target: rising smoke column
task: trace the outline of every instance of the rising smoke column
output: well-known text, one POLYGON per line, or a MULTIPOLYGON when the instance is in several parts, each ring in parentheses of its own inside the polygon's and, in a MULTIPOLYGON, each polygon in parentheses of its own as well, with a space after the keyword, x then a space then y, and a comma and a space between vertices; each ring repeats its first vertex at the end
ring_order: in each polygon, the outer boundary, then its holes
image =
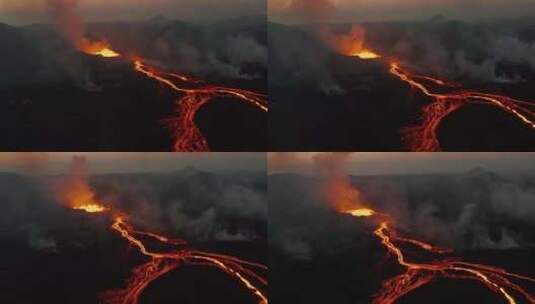
POLYGON ((85 26, 82 18, 76 11, 78 4, 78 0, 47 0, 46 2, 58 30, 65 39, 76 49, 92 55, 99 55, 105 57, 118 57, 120 54, 111 49, 109 44, 105 41, 95 41, 93 42, 84 37, 85 31, 85 26))
POLYGON ((373 210, 365 207, 369 205, 362 197, 360 191, 351 185, 351 179, 343 171, 344 166, 349 163, 352 152, 333 152, 331 153, 322 153, 314 155, 312 159, 315 165, 321 170, 327 174, 327 180, 321 189, 325 199, 333 209, 339 212, 352 214, 358 216, 365 214, 374 214, 373 210))
POLYGON ((78 0, 47 0, 46 2, 52 16, 60 33, 70 42, 72 46, 80 50, 83 46, 85 27, 81 17, 77 14, 76 9, 78 5, 78 0))
POLYGON ((308 23, 313 26, 314 31, 322 41, 332 49, 340 53, 352 56, 357 56, 363 59, 374 59, 380 57, 379 55, 365 47, 365 39, 366 33, 364 27, 357 25, 353 25, 347 34, 340 34, 334 33, 328 23, 336 13, 336 6, 331 0, 293 0, 289 6, 289 10, 301 16, 308 23))
POLYGON ((97 212, 104 211, 106 208, 96 201, 94 193, 87 180, 88 175, 87 160, 85 156, 73 156, 69 172, 56 186, 56 193, 59 201, 72 208, 84 210, 88 212, 97 212))

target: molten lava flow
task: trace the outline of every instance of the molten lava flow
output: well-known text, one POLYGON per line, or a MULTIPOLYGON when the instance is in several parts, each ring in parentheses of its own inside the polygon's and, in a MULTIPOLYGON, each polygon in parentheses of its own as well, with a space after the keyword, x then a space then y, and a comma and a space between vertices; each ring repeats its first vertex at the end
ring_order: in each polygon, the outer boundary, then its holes
POLYGON ((266 270, 268 269, 263 265, 246 261, 230 256, 199 251, 183 248, 186 242, 182 240, 171 240, 166 237, 153 233, 136 231, 126 222, 124 218, 119 216, 115 218, 112 228, 117 232, 144 255, 152 259, 144 264, 135 268, 124 289, 109 291, 103 294, 103 302, 109 304, 137 304, 140 294, 147 288, 149 284, 164 274, 169 272, 184 264, 207 266, 216 268, 235 278, 254 295, 258 298, 260 304, 265 304, 269 303, 267 297, 264 293, 257 285, 267 286, 267 280, 258 274, 252 269, 256 268, 266 270), (146 245, 137 235, 142 236, 148 236, 164 244, 178 246, 178 247, 169 252, 154 252, 148 249, 146 245))
MULTIPOLYGON (((418 126, 406 128, 403 132, 408 149, 412 151, 440 151, 440 144, 437 137, 437 130, 443 118, 465 105, 471 103, 487 104, 495 106, 511 114, 531 129, 535 129, 535 103, 515 99, 505 96, 463 89, 461 85, 432 77, 412 74, 401 66, 397 61, 390 64, 389 72, 425 95, 432 98, 433 102, 423 108, 423 114, 422 123, 418 126), (453 91, 446 93, 439 93, 447 90, 453 91)), ((340 52, 345 55, 357 57, 361 59, 372 59, 381 58, 379 54, 363 47, 363 34, 353 34, 354 38, 341 37, 338 42, 340 52)))
POLYGON ((440 151, 440 145, 436 135, 436 131, 443 118, 452 112, 469 103, 477 103, 493 105, 511 114, 521 122, 525 124, 532 129, 535 129, 535 103, 528 102, 511 98, 506 96, 492 94, 469 90, 460 90, 448 93, 438 93, 433 91, 432 88, 442 89, 447 88, 457 88, 461 86, 455 84, 449 83, 443 80, 425 76, 414 75, 402 68, 400 64, 393 62, 390 66, 390 73, 396 76, 400 79, 427 96, 433 98, 434 102, 423 109, 423 120, 420 126, 412 127, 405 130, 404 134, 407 142, 408 148, 413 151, 440 151))
POLYGON ((374 235, 378 237, 382 244, 390 254, 394 256, 399 264, 406 268, 405 272, 382 282, 382 289, 374 296, 373 304, 392 304, 412 291, 427 284, 440 277, 452 279, 473 280, 478 281, 495 293, 503 298, 507 303, 512 304, 520 303, 517 297, 524 299, 530 303, 535 303, 535 297, 528 292, 519 282, 535 283, 535 279, 509 272, 502 268, 474 263, 465 262, 455 259, 441 257, 430 262, 423 263, 408 261, 403 252, 401 244, 409 244, 435 255, 442 255, 453 251, 449 249, 437 247, 425 242, 414 239, 398 236, 386 221, 382 221, 374 231, 374 235), (519 281, 518 283, 512 281, 519 281))
POLYGON ((352 25, 349 33, 342 35, 334 35, 334 38, 331 34, 324 38, 328 44, 330 44, 335 49, 344 54, 362 59, 376 59, 382 57, 378 54, 365 46, 365 39, 366 33, 363 27, 358 25, 352 25))
MULTIPOLYGON (((127 223, 124 215, 117 215, 111 228, 118 233, 142 254, 150 258, 150 260, 134 269, 131 276, 127 281, 125 289, 112 290, 104 292, 101 297, 104 304, 138 304, 140 295, 154 281, 163 275, 183 265, 193 265, 213 267, 222 271, 233 277, 255 296, 260 304, 268 304, 267 294, 258 286, 265 288, 268 284, 266 278, 256 273, 255 269, 266 271, 267 267, 261 264, 250 262, 231 256, 206 252, 185 248, 186 241, 179 239, 171 239, 156 233, 136 230, 127 223), (149 240, 143 241, 142 236, 165 245, 172 247, 171 251, 159 252, 153 251, 148 248, 149 240)), ((99 205, 87 205, 73 208, 90 212, 109 210, 99 205)))
POLYGON ((134 63, 135 70, 140 73, 165 85, 174 91, 185 94, 176 101, 176 117, 164 121, 171 130, 175 140, 174 151, 208 151, 209 149, 207 142, 196 125, 194 119, 197 112, 200 108, 215 97, 224 96, 229 96, 250 104, 266 112, 268 111, 267 102, 264 95, 244 90, 209 85, 189 77, 158 70, 154 67, 149 66, 140 60, 136 60, 134 63))
MULTIPOLYGON (((387 222, 382 222, 374 232, 381 242, 391 254, 395 256, 399 264, 408 269, 402 274, 387 280, 382 283, 382 290, 377 293, 373 302, 377 304, 393 303, 401 297, 407 294, 413 290, 426 284, 439 277, 443 277, 453 279, 468 279, 478 281, 500 296, 508 303, 513 304, 518 303, 515 297, 515 293, 522 297, 530 303, 535 303, 535 297, 532 295, 521 286, 512 282, 512 279, 535 283, 535 279, 517 274, 511 273, 501 268, 472 263, 446 259, 425 263, 410 262, 406 260, 400 247, 395 244, 396 241, 400 242, 407 241, 431 252, 436 253, 430 245, 414 240, 400 238, 396 238, 395 233, 390 230, 387 222)), ((440 250, 438 253, 444 253, 440 250)))
MULTIPOLYGON (((165 125, 171 130, 174 141, 173 150, 183 152, 209 151, 208 143, 198 128, 195 123, 195 115, 200 108, 216 97, 226 96, 234 98, 250 104, 266 112, 268 111, 266 96, 261 94, 239 89, 229 88, 209 85, 199 80, 186 76, 158 70, 157 68, 148 65, 140 59, 134 59, 134 70, 165 85, 174 91, 184 95, 175 102, 176 106, 176 116, 172 118, 164 120, 165 125)), ((118 57, 122 55, 114 51, 108 43, 104 42, 90 42, 86 39, 82 39, 78 44, 78 49, 88 54, 105 57, 118 57)))

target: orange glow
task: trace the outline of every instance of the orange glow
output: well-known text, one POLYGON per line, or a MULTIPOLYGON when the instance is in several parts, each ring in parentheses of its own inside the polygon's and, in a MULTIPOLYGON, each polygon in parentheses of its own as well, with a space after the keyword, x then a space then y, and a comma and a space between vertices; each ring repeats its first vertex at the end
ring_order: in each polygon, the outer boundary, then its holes
POLYGON ((112 290, 104 292, 101 297, 104 304, 139 304, 139 298, 145 289, 154 281, 165 274, 186 264, 201 266, 214 267, 233 277, 239 282, 257 298, 259 304, 268 304, 267 294, 257 285, 267 287, 267 279, 256 273, 254 269, 267 270, 265 265, 247 261, 231 256, 199 251, 185 248, 187 244, 183 239, 170 239, 157 233, 138 231, 128 224, 124 217, 117 216, 111 228, 118 233, 142 254, 150 258, 149 261, 135 268, 124 289, 112 290), (177 247, 168 252, 154 252, 147 247, 148 241, 143 241, 137 236, 145 236, 164 244, 177 247))
POLYGON ((350 56, 357 57, 361 59, 376 59, 381 57, 380 55, 370 50, 365 49, 356 52, 350 53, 350 56))
POLYGON ((94 213, 103 212, 107 210, 107 208, 101 205, 97 204, 86 204, 84 205, 74 206, 73 209, 82 210, 89 213, 94 213))
MULTIPOLYGON (((406 268, 405 272, 382 282, 382 287, 374 296, 372 304, 392 304, 396 302, 402 297, 440 277, 452 279, 468 279, 478 281, 495 293, 503 298, 506 303, 513 304, 519 303, 515 297, 519 296, 525 299, 530 303, 535 303, 535 297, 531 294, 521 285, 515 284, 512 280, 524 281, 524 283, 535 283, 535 279, 530 277, 509 272, 502 268, 480 264, 461 261, 457 258, 442 257, 442 255, 454 252, 450 249, 438 247, 416 239, 398 236, 396 232, 387 221, 382 221, 373 233, 381 242, 389 254, 396 258, 397 263, 406 268), (414 246, 430 254, 439 255, 431 262, 423 263, 408 261, 403 252, 405 244, 414 246)), ((364 208, 343 212, 350 214, 354 213, 370 215, 377 214, 373 210, 364 208)))
POLYGON ((84 39, 78 43, 78 48, 82 51, 88 54, 110 58, 121 56, 118 52, 114 51, 108 43, 103 41, 91 42, 86 39, 84 39))
MULTIPOLYGON (((267 267, 261 264, 250 262, 231 256, 206 252, 185 248, 187 241, 180 239, 173 239, 154 232, 135 230, 127 221, 127 216, 122 212, 116 210, 113 214, 113 223, 110 227, 126 240, 129 244, 138 249, 139 253, 151 259, 134 269, 132 275, 127 281, 124 289, 112 290, 104 292, 99 303, 110 304, 138 304, 140 296, 150 283, 167 273, 184 265, 190 265, 214 267, 234 278, 245 288, 258 298, 258 304, 267 304, 268 300, 265 291, 268 283, 265 277, 257 273, 258 270, 267 272, 267 267), (159 249, 163 246, 170 249, 161 252, 152 251, 148 245, 157 244, 159 249)), ((87 172, 86 161, 84 157, 74 157, 70 174, 59 189, 61 197, 66 200, 71 208, 91 213, 96 213, 111 210, 103 205, 95 202, 95 195, 87 181, 87 172)))
POLYGON ((94 213, 106 211, 108 209, 103 205, 96 201, 94 192, 93 191, 85 179, 84 175, 75 175, 69 177, 63 186, 60 190, 60 195, 64 201, 65 200, 69 207, 74 209, 81 210, 91 213, 94 213))
POLYGON ((171 131, 174 138, 174 150, 182 152, 209 151, 208 143, 195 123, 195 116, 198 110, 216 97, 224 96, 231 97, 256 107, 262 111, 267 112, 268 110, 266 96, 261 94, 239 89, 229 88, 210 85, 198 80, 195 80, 187 76, 167 72, 159 70, 155 67, 149 66, 141 60, 134 60, 134 67, 136 71, 166 86, 176 92, 184 95, 176 100, 176 116, 163 121, 171 131))
POLYGON ((120 54, 108 48, 104 48, 91 54, 98 55, 99 55, 103 57, 116 57, 120 56, 120 54))
MULTIPOLYGON (((518 303, 515 297, 522 297, 530 303, 535 303, 535 297, 525 290, 523 285, 516 284, 511 280, 524 281, 523 283, 535 283, 535 279, 530 277, 509 272, 503 268, 461 261, 459 258, 443 257, 443 255, 454 252, 450 249, 439 247, 423 241, 397 235, 396 231, 389 225, 390 217, 369 208, 361 207, 359 208, 342 210, 339 212, 359 217, 366 217, 377 215, 388 220, 383 219, 373 233, 381 242, 389 254, 396 258, 398 264, 406 268, 405 272, 382 282, 382 288, 374 295, 373 304, 393 304, 402 297, 440 277, 452 279, 468 279, 478 281, 495 293, 503 298, 508 304, 514 304, 518 303), (424 262, 408 261, 404 253, 404 249, 407 245, 412 246, 411 253, 416 249, 424 250, 427 254, 438 255, 430 262, 424 262)), ((344 187, 332 188, 338 191, 344 187)))
MULTIPOLYGON (((390 63, 389 72, 425 95, 432 98, 433 102, 422 109, 423 114, 421 125, 407 128, 403 131, 404 139, 409 150, 421 152, 426 151, 433 152, 442 150, 437 137, 436 132, 443 119, 451 113, 464 106, 472 103, 492 105, 501 109, 517 118, 519 122, 524 124, 531 129, 535 129, 535 103, 511 98, 506 96, 476 91, 467 89, 463 89, 461 85, 433 77, 412 74, 398 62, 394 61, 390 63), (436 93, 442 91, 446 89, 453 91, 446 93, 436 93)), ((345 55, 367 60, 381 58, 380 54, 365 47, 365 30, 359 26, 353 26, 349 34, 336 36, 326 35, 326 42, 345 55)))
POLYGON ((390 66, 390 73, 397 77, 425 95, 432 98, 433 102, 423 108, 423 116, 421 125, 408 128, 404 131, 406 142, 410 151, 440 151, 440 144, 436 135, 436 131, 444 117, 464 106, 471 103, 488 104, 499 108, 511 114, 528 127, 535 130, 535 103, 515 99, 505 96, 463 89, 447 93, 437 93, 433 92, 433 88, 449 89, 462 87, 460 85, 447 82, 443 80, 431 77, 412 74, 396 62, 392 62, 390 66))
POLYGON ((451 251, 443 249, 436 248, 429 244, 415 240, 405 238, 397 237, 394 231, 391 230, 387 222, 382 222, 373 234, 378 237, 389 253, 396 258, 398 263, 408 269, 404 273, 387 280, 382 283, 382 288, 375 296, 373 304, 391 304, 396 302, 400 298, 414 290, 429 283, 439 277, 454 279, 468 279, 478 281, 495 293, 503 298, 506 303, 513 304, 518 303, 513 292, 524 298, 530 303, 535 303, 535 297, 527 291, 523 287, 512 282, 511 279, 519 280, 531 283, 535 283, 535 279, 525 276, 509 272, 501 268, 474 263, 470 263, 446 258, 433 260, 432 262, 426 263, 410 262, 406 260, 400 245, 408 242, 434 254, 442 254, 451 251))
POLYGON ((326 184, 324 190, 327 200, 336 211, 358 217, 365 217, 377 214, 374 210, 368 207, 368 203, 364 201, 359 190, 352 186, 349 179, 343 176, 332 176, 326 184))
POLYGON ((367 208, 357 208, 359 209, 348 210, 343 213, 349 214, 356 217, 367 217, 375 215, 376 212, 374 210, 367 208))
POLYGON ((344 35, 338 35, 333 38, 328 38, 334 46, 339 52, 348 56, 357 57, 361 59, 367 60, 372 59, 376 59, 381 57, 379 54, 373 51, 369 48, 365 47, 365 31, 363 27, 357 25, 353 25, 349 33, 344 35))

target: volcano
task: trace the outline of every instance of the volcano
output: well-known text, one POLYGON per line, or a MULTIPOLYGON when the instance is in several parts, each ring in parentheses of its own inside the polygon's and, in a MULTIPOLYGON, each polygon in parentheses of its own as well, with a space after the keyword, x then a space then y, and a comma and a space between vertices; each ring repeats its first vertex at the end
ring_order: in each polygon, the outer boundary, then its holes
POLYGON ((296 26, 270 23, 268 27, 271 40, 270 50, 273 55, 269 85, 273 111, 269 115, 273 131, 270 138, 272 149, 278 151, 300 150, 316 151, 529 151, 533 149, 535 121, 533 91, 529 84, 533 81, 535 73, 529 57, 517 58, 505 53, 496 54, 499 50, 482 47, 473 42, 483 38, 497 45, 508 39, 529 50, 531 43, 526 37, 520 38, 534 19, 507 20, 507 31, 496 36, 490 29, 503 28, 503 23, 497 22, 468 24, 462 21, 376 22, 353 24, 302 25, 296 26))
MULTIPOLYGON (((325 185, 325 178, 292 174, 274 174, 269 177, 271 214, 270 239, 272 301, 332 301, 336 303, 463 303, 473 301, 487 303, 532 303, 535 290, 534 274, 530 269, 530 257, 534 252, 531 245, 533 220, 503 214, 499 206, 506 206, 510 201, 488 201, 507 184, 520 191, 530 191, 522 185, 533 176, 490 174, 486 171, 482 174, 469 173, 459 174, 350 176, 351 185, 360 192, 354 204, 361 207, 343 212, 327 203, 317 190, 325 185), (505 231, 515 234, 512 238, 505 231), (300 214, 298 219, 291 214, 300 214)), ((530 204, 517 202, 518 206, 530 204)), ((339 204, 347 207, 347 201, 339 204)))
POLYGON ((0 52, 11 59, 2 64, 8 69, 16 69, 16 73, 6 76, 0 89, 6 147, 13 151, 38 150, 149 151, 265 151, 267 133, 265 71, 261 58, 248 59, 246 54, 239 58, 233 53, 237 44, 246 43, 262 50, 266 39, 260 30, 263 26, 261 19, 252 16, 247 24, 243 24, 243 17, 200 26, 178 21, 109 23, 88 24, 85 37, 71 47, 50 25, 35 25, 19 27, 5 26, 0 34, 10 45, 1 47, 0 52), (200 56, 195 63, 180 52, 184 44, 200 56), (159 79, 148 75, 149 69, 153 76, 159 74, 159 79), (166 44, 165 52, 161 50, 161 44, 166 44), (135 29, 136 35, 129 34, 135 29))
MULTIPOLYGON (((167 173, 113 174, 87 176, 73 169, 69 175, 44 176, 36 178, 13 174, 0 174, 2 185, 0 193, 19 198, 14 201, 1 201, 6 211, 20 208, 20 217, 2 218, 0 243, 8 249, 0 254, 10 265, 3 270, 10 278, 1 284, 11 291, 1 296, 2 301, 13 303, 55 302, 70 303, 174 303, 178 301, 189 303, 203 303, 216 301, 224 303, 267 303, 266 231, 265 218, 225 211, 224 194, 238 187, 253 196, 262 195, 264 175, 253 172, 240 172, 239 176, 218 174, 194 169, 167 173), (76 198, 86 197, 87 203, 80 203, 76 198), (158 219, 152 217, 158 214, 166 217, 158 219), (27 207, 34 211, 21 212, 27 207)), ((261 205, 249 209, 257 214, 261 213, 261 205)))

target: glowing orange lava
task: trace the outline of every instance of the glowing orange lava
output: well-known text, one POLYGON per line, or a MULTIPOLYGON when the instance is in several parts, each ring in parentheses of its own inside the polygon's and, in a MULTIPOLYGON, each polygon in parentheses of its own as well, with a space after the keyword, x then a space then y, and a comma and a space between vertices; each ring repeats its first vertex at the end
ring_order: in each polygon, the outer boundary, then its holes
POLYGON ((375 214, 375 211, 371 209, 367 208, 357 208, 359 209, 355 209, 344 211, 343 213, 349 214, 353 216, 360 217, 366 217, 371 216, 375 214))
POLYGON ((164 122, 170 129, 175 140, 174 151, 209 151, 209 147, 207 142, 196 125, 194 120, 197 111, 215 97, 226 96, 232 97, 252 105, 265 112, 269 111, 268 110, 266 98, 264 95, 244 90, 209 85, 201 81, 194 80, 189 77, 159 70, 154 67, 149 66, 141 60, 134 60, 134 66, 136 71, 150 78, 155 80, 176 92, 184 95, 175 102, 176 106, 176 117, 164 120, 164 122))
POLYGON ((350 53, 350 56, 357 57, 361 59, 376 59, 381 57, 380 55, 370 50, 364 49, 365 50, 361 50, 354 52, 350 53))
POLYGON ((98 55, 99 55, 103 57, 116 57, 120 56, 120 54, 108 48, 105 48, 91 54, 98 55))
POLYGON ((85 53, 97 56, 107 57, 110 58, 115 57, 119 57, 120 55, 118 52, 114 51, 108 43, 103 41, 91 42, 89 42, 89 41, 85 39, 78 43, 79 44, 78 48, 85 53))
POLYGON ((107 210, 107 208, 103 206, 98 204, 93 203, 91 204, 85 204, 77 206, 74 206, 73 209, 82 210, 89 213, 94 213, 103 212, 107 210))
POLYGON ((407 128, 404 132, 405 137, 408 148, 412 151, 440 151, 440 144, 437 137, 436 131, 442 120, 446 116, 465 105, 471 103, 487 104, 495 106, 511 114, 521 122, 530 128, 535 130, 535 103, 515 99, 505 96, 469 90, 459 89, 450 93, 436 93, 431 88, 436 87, 442 89, 447 88, 451 89, 460 87, 460 85, 450 83, 443 80, 430 77, 411 74, 398 63, 393 61, 390 66, 390 73, 396 76, 400 79, 427 96, 433 98, 434 102, 423 108, 423 115, 422 124, 418 126, 407 128))
MULTIPOLYGON (((176 108, 176 116, 162 121, 170 130, 174 140, 173 151, 182 152, 210 151, 208 143, 195 123, 195 117, 198 110, 203 106, 216 97, 228 96, 252 105, 265 112, 268 111, 266 96, 264 95, 244 90, 210 85, 190 77, 174 73, 159 70, 156 67, 150 66, 141 59, 133 59, 134 66, 134 70, 168 87, 176 92, 184 95, 175 102, 176 108)), ((78 48, 82 51, 88 54, 105 57, 118 57, 122 55, 114 51, 108 43, 103 41, 93 42, 84 39, 78 43, 78 48)))
MULTIPOLYGON (((432 77, 412 74, 397 61, 392 61, 390 65, 389 72, 425 95, 432 98, 433 102, 422 109, 423 114, 422 121, 420 125, 407 128, 403 130, 404 141, 410 151, 440 151, 441 147, 437 135, 437 130, 444 117, 466 105, 472 103, 493 105, 511 114, 528 127, 535 130, 535 103, 511 98, 506 96, 476 91, 462 88, 462 85, 432 77), (441 93, 446 89, 453 92, 441 93)), ((343 54, 364 59, 376 59, 381 57, 379 54, 363 47, 364 43, 363 38, 365 34, 361 33, 350 39, 342 36, 339 40, 339 51, 343 54)))
MULTIPOLYGON (((200 251, 184 247, 188 244, 183 239, 172 239, 156 233, 136 230, 127 222, 124 215, 114 216, 114 221, 111 228, 118 233, 142 254, 150 258, 148 262, 134 268, 131 276, 126 282, 126 286, 121 289, 105 291, 100 297, 103 304, 139 304, 139 298, 145 289, 154 281, 163 275, 184 265, 192 265, 214 267, 228 274, 239 282, 257 298, 259 304, 268 304, 267 294, 262 290, 268 286, 267 279, 255 271, 267 271, 267 267, 261 264, 247 261, 231 256, 200 251), (174 248, 164 252, 152 251, 147 247, 151 240, 174 248), (144 242, 141 237, 148 238, 144 242)), ((109 209, 99 205, 87 205, 73 208, 83 210, 87 212, 102 212, 109 209)))
POLYGON ((132 245, 137 248, 144 255, 152 259, 148 262, 135 268, 124 289, 114 290, 105 292, 102 297, 103 302, 107 304, 137 304, 139 296, 148 286, 152 282, 164 274, 169 272, 185 264, 214 267, 224 272, 233 277, 254 295, 258 298, 259 304, 267 304, 268 300, 267 296, 258 285, 267 287, 267 279, 255 272, 254 269, 267 270, 267 267, 261 264, 246 261, 231 256, 211 253, 188 249, 183 247, 187 243, 182 240, 170 240, 167 238, 156 234, 136 231, 127 223, 123 217, 117 217, 111 228, 116 231, 132 245), (162 243, 178 246, 177 248, 169 252, 155 252, 148 249, 145 243, 135 235, 143 235, 151 237, 162 243))
POLYGON ((387 221, 382 221, 374 231, 374 235, 378 237, 382 244, 391 255, 395 257, 398 263, 406 268, 405 272, 382 282, 382 288, 374 295, 373 304, 393 304, 402 297, 440 277, 449 279, 474 280, 479 282, 501 297, 509 304, 523 303, 518 298, 524 299, 530 303, 535 303, 535 297, 522 286, 520 282, 535 283, 535 279, 522 275, 509 272, 502 268, 480 264, 465 262, 455 258, 441 257, 441 255, 453 252, 453 250, 434 246, 428 243, 419 240, 398 236, 396 231, 392 229, 387 221), (403 244, 409 244, 438 256, 432 262, 422 263, 407 260, 403 252, 403 244), (518 283, 512 281, 519 281, 518 283))

